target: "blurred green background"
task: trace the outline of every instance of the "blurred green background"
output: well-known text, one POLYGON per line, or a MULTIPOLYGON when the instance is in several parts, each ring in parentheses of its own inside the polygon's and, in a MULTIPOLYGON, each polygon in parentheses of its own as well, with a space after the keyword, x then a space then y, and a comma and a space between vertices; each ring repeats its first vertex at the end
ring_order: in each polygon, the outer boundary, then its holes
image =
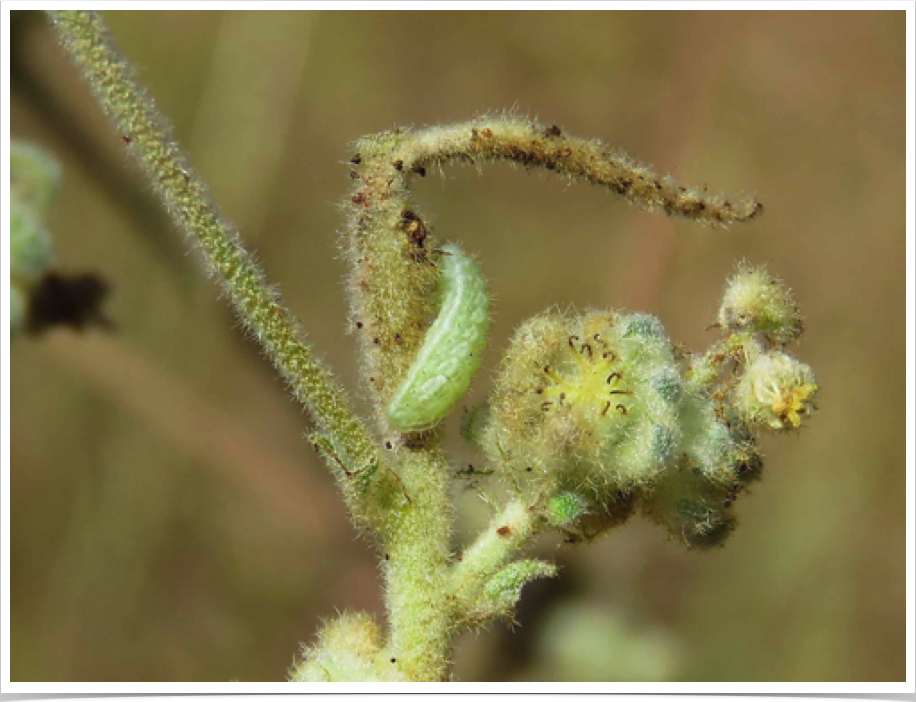
MULTIPOLYGON (((677 340, 704 349, 724 281, 739 258, 766 264, 795 289, 809 329, 796 353, 815 368, 822 386, 819 414, 798 435, 765 441, 766 478, 736 505, 742 525, 723 550, 690 553, 638 520, 591 547, 541 546, 564 566, 562 579, 530 587, 514 634, 499 627, 459 641, 456 675, 462 680, 645 678, 748 681, 905 680, 905 16, 903 12, 109 12, 106 19, 226 214, 240 229, 325 358, 355 394, 355 339, 347 333, 342 262, 335 247, 352 139, 397 125, 451 122, 511 106, 582 136, 595 136, 690 183, 732 193, 755 192, 767 208, 763 219, 724 232, 641 212, 605 192, 504 166, 452 169, 419 183, 418 198, 440 237, 479 253, 497 302, 490 348, 471 400, 481 400, 514 326, 547 306, 612 306, 656 312, 677 340), (608 615, 585 635, 572 626, 574 609, 608 615)), ((40 13, 13 12, 11 134, 43 144, 62 160, 65 184, 51 223, 62 270, 100 272, 115 286, 107 308, 119 327, 115 334, 57 332, 12 348, 11 676, 15 680, 278 680, 320 619, 346 607, 381 612, 380 581, 370 545, 356 538, 327 473, 302 437, 309 424, 195 263, 74 70, 56 47, 40 13)), ((473 494, 458 492, 469 530, 482 515, 473 494)))

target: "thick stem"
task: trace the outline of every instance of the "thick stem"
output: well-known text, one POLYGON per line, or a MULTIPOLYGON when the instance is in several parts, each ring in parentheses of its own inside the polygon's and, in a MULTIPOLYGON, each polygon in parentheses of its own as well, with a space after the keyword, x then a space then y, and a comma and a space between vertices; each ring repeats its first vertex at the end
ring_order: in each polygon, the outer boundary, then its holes
POLYGON ((399 463, 408 502, 389 512, 385 543, 384 570, 386 581, 386 600, 390 629, 389 649, 393 660, 408 681, 443 681, 447 679, 450 656, 448 593, 448 568, 451 513, 448 497, 448 468, 444 455, 428 450, 403 450, 399 463))
POLYGON ((368 491, 351 489, 351 474, 382 463, 366 428, 352 411, 340 386, 303 340, 300 329, 241 242, 237 231, 222 218, 208 195, 206 185, 194 175, 171 131, 169 124, 136 81, 134 68, 124 59, 97 13, 82 11, 50 11, 49 16, 61 42, 89 84, 104 111, 112 119, 129 151, 137 158, 176 224, 196 243, 211 274, 218 278, 250 333, 258 339, 297 399, 305 406, 331 443, 342 464, 331 463, 357 520, 365 510, 361 501, 368 491))

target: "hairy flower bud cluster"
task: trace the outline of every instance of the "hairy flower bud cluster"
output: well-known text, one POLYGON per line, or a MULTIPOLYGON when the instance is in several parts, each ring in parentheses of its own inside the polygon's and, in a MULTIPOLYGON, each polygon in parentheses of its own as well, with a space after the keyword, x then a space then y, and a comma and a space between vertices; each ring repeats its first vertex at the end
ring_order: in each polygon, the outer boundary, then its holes
POLYGON ((730 508, 742 488, 760 476, 762 464, 752 429, 795 430, 810 413, 817 388, 811 369, 772 345, 794 339, 801 331, 800 316, 787 288, 761 270, 742 265, 726 292, 721 318, 728 337, 702 356, 694 356, 672 345, 659 319, 650 315, 594 311, 575 316, 549 312, 530 319, 517 330, 497 382, 481 442, 495 468, 532 503, 542 505, 547 523, 575 538, 591 538, 624 521, 636 507, 688 546, 704 548, 720 544, 735 527, 730 508))

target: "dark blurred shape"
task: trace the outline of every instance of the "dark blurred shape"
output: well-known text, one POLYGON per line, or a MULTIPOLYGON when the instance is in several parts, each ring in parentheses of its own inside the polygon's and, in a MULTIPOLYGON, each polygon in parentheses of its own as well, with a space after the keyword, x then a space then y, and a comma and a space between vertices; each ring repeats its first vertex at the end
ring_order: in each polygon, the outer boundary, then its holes
POLYGON ((110 290, 109 284, 100 276, 94 273, 72 274, 64 274, 51 271, 42 279, 32 293, 29 303, 27 329, 30 334, 39 334, 53 327, 68 327, 77 331, 82 331, 88 326, 95 326, 110 330, 115 328, 114 322, 102 311, 102 305, 110 290))

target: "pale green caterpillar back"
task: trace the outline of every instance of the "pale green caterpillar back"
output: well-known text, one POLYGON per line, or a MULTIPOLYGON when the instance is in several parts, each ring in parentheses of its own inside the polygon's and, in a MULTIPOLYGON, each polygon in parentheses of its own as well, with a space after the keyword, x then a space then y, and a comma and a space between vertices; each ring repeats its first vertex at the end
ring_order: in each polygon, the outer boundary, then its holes
POLYGON ((388 418, 393 428, 401 432, 415 432, 430 429, 447 416, 457 402, 466 391, 474 374, 479 367, 489 325, 489 295, 485 279, 476 263, 455 245, 449 243, 442 248, 440 288, 441 306, 439 315, 428 331, 423 344, 405 378, 398 388, 388 406, 388 418))

